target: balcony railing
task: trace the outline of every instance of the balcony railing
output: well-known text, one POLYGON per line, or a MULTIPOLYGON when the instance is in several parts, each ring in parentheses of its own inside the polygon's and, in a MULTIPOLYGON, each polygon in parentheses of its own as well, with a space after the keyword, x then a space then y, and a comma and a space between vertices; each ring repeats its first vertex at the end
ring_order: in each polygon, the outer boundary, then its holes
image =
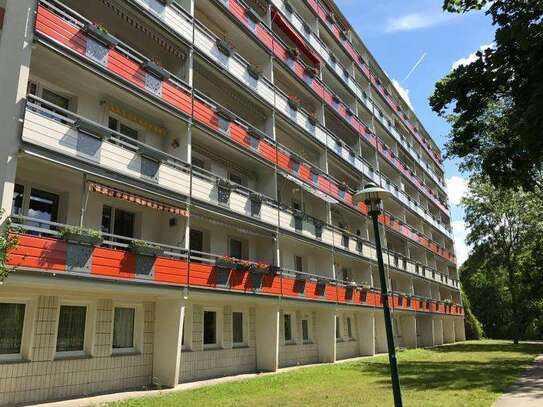
MULTIPOLYGON (((369 170, 370 166, 359 156, 344 146, 338 150, 335 146, 341 144, 328 130, 321 126, 311 123, 309 114, 301 109, 295 110, 289 107, 287 95, 262 76, 256 79, 249 73, 250 64, 235 52, 225 55, 217 46, 218 37, 197 21, 194 33, 194 46, 255 93, 263 100, 274 107, 313 137, 330 148, 346 161, 371 179, 376 175, 369 170)), ((298 62, 289 60, 286 45, 278 38, 274 37, 272 33, 265 33, 261 30, 256 30, 255 35, 267 44, 269 38, 273 40, 268 44, 277 56, 288 62, 288 66, 325 101, 337 111, 369 144, 376 146, 375 136, 368 131, 366 126, 356 118, 347 116, 347 105, 333 102, 332 92, 316 78, 310 78, 304 72, 304 67, 298 62)), ((134 0, 142 7, 180 35, 187 41, 191 41, 192 33, 187 37, 188 31, 186 26, 191 24, 191 18, 182 8, 175 6, 167 6, 158 10, 150 4, 155 0, 134 0)), ((429 197, 440 209, 447 213, 446 205, 417 177, 413 173, 406 170, 407 166, 396 157, 392 159, 386 155, 382 155, 429 197)), ((437 226, 440 231, 451 237, 449 232, 443 232, 446 228, 437 226)), ((243 14, 245 24, 250 24, 243 14)))
MULTIPOLYGON (((22 140, 26 142, 100 167, 126 176, 130 178, 147 182, 186 197, 187 191, 192 191, 192 199, 226 209, 246 218, 256 220, 311 239, 317 240, 327 245, 340 247, 372 261, 376 260, 373 244, 351 235, 351 245, 345 248, 338 236, 344 236, 346 232, 304 214, 299 214, 264 195, 237 184, 231 183, 199 167, 192 167, 192 190, 190 187, 190 165, 179 159, 153 147, 98 124, 29 94, 23 127, 22 140)), ((381 221, 398 232, 403 233, 386 216, 381 221)), ((415 267, 398 269, 409 272, 415 267)), ((446 285, 457 287, 455 280, 446 285)))
MULTIPOLYGON (((40 219, 17 216, 13 218, 13 232, 19 234, 19 243, 8 255, 8 264, 20 271, 42 271, 83 277, 133 281, 141 283, 225 290, 236 292, 296 298, 370 307, 379 307, 382 302, 378 290, 354 286, 325 277, 306 273, 296 273, 256 262, 222 257, 214 254, 194 251, 190 253, 183 248, 154 242, 143 242, 145 250, 137 250, 136 240, 103 232, 99 241, 89 242, 78 239, 76 235, 63 233, 67 225, 40 219)), ((437 306, 427 309, 417 308, 416 300, 411 307, 396 307, 408 310, 455 315, 462 315, 461 307, 448 308, 437 306)), ((399 294, 393 294, 390 300, 393 307, 398 303, 399 294)))
MULTIPOLYGON (((314 0, 306 0, 307 4, 314 10, 324 24, 329 30, 360 70, 367 78, 390 108, 394 111, 402 122, 434 161, 440 166, 442 165, 442 158, 439 152, 434 150, 425 139, 421 136, 402 110, 400 106, 396 103, 388 92, 384 89, 376 75, 372 72, 367 64, 359 53, 355 49, 333 20, 328 12, 322 8, 318 1, 314 0)), ((332 64, 330 53, 321 41, 314 35, 312 35, 321 45, 318 50, 328 64, 332 64)), ((279 0, 272 0, 275 6, 283 12, 288 18, 288 13, 285 13, 283 1, 279 0)))
MULTIPOLYGON (((260 140, 255 148, 248 130, 248 126, 235 117, 233 121, 225 121, 218 110, 217 105, 213 105, 208 98, 198 95, 192 100, 188 87, 180 80, 171 75, 168 79, 161 80, 146 71, 143 67, 144 57, 133 53, 130 48, 120 44, 111 49, 101 49, 102 58, 98 61, 88 54, 93 45, 88 49, 87 44, 93 44, 92 40, 80 31, 85 23, 79 21, 77 15, 71 15, 48 2, 42 1, 39 6, 36 27, 38 35, 48 41, 48 45, 60 45, 77 55, 85 61, 101 68, 110 75, 125 82, 178 112, 188 115, 193 114, 197 124, 202 126, 231 141, 271 163, 277 163, 280 169, 285 170, 304 182, 339 200, 347 205, 352 207, 352 193, 340 193, 337 183, 328 176, 321 173, 316 177, 310 176, 311 168, 302 166, 296 171, 292 171, 290 157, 278 151, 271 140, 267 138, 260 140), (77 25, 73 26, 73 21, 78 21, 77 25)), ((434 244, 423 243, 430 250, 453 262, 454 256, 434 244)), ((365 213, 365 205, 360 205, 357 209, 365 213)))

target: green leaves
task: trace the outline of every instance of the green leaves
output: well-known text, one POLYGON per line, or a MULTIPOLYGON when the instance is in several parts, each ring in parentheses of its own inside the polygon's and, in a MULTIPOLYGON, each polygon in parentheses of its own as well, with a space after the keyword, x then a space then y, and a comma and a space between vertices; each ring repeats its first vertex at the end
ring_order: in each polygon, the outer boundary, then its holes
POLYGON ((447 147, 447 156, 463 158, 463 169, 486 175, 494 185, 508 188, 520 186, 529 191, 541 185, 543 170, 543 70, 543 2, 535 0, 445 0, 442 8, 450 12, 463 13, 473 11, 487 13, 496 27, 495 41, 492 47, 477 53, 477 59, 469 65, 459 66, 436 84, 434 93, 430 98, 430 105, 435 112, 448 119, 452 127, 447 147))
MULTIPOLYGON (((7 265, 8 258, 9 252, 13 249, 18 245, 19 241, 17 234, 13 233, 10 221, 8 220, 4 222, 3 229, 0 233, 0 282, 2 282, 8 277, 9 273, 13 271, 13 268, 7 265)), ((0 218, 2 218, 4 211, 3 209, 0 209, 0 218)))

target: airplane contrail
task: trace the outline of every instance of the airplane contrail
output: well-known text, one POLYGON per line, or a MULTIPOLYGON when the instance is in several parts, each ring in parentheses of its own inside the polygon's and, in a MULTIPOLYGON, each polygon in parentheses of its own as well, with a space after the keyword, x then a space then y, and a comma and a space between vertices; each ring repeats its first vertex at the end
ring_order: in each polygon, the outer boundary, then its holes
POLYGON ((414 65, 403 80, 402 82, 405 82, 412 74, 415 70, 422 62, 428 53, 424 52, 417 62, 414 65))

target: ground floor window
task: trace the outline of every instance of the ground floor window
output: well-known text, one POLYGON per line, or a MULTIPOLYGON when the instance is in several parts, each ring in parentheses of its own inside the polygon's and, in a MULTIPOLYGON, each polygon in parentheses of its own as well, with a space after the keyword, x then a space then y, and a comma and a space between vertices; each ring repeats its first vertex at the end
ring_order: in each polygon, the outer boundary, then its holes
POLYGON ((24 319, 26 304, 8 303, 0 303, 0 355, 19 354, 21 351, 21 347, 24 319))
POLYGON ((87 306, 60 305, 58 329, 56 349, 57 352, 75 352, 84 350, 84 343, 87 306))
POLYGON ((307 343, 308 342, 310 341, 309 330, 309 320, 307 319, 302 319, 302 337, 303 341, 307 343))
POLYGON ((203 332, 203 341, 204 345, 208 345, 209 346, 217 344, 217 313, 214 311, 204 311, 203 332))
POLYGON ((336 327, 335 332, 336 330, 335 335, 337 340, 340 340, 341 338, 340 321, 340 319, 337 315, 335 320, 336 324, 336 327))
POLYGON ((353 339, 352 322, 351 317, 346 317, 346 318, 347 335, 349 339, 353 339))
POLYGON ((244 344, 244 321, 242 312, 233 312, 232 315, 233 340, 233 344, 238 346, 244 344))
POLYGON ((134 348, 134 335, 135 313, 135 309, 126 307, 116 307, 114 311, 113 340, 112 345, 113 349, 127 349, 134 348))
POLYGON ((284 320, 284 338, 285 342, 289 342, 293 340, 292 331, 292 316, 289 314, 285 314, 283 318, 284 320))

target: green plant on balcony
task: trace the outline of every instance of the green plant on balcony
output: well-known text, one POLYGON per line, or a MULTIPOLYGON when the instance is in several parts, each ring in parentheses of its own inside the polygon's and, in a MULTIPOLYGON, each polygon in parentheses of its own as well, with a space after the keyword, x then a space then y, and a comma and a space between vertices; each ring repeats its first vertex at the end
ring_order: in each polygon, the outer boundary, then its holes
POLYGON ((292 95, 288 97, 288 103, 292 110, 297 110, 300 108, 301 102, 300 98, 296 96, 292 95))
MULTIPOLYGON (((14 227, 12 225, 10 220, 6 220, 3 226, 2 230, 0 234, 0 282, 3 282, 14 269, 14 268, 7 265, 10 252, 19 245, 19 238, 17 232, 18 230, 14 227)), ((5 212, 3 209, 0 209, 0 219, 5 212)))
POLYGON ((155 257, 162 253, 163 253, 163 249, 157 245, 147 241, 141 240, 131 240, 128 246, 128 250, 136 254, 140 255, 149 256, 153 256, 155 257))
POLYGON ((67 241, 71 241, 83 244, 94 246, 100 244, 103 240, 103 236, 101 231, 77 226, 64 226, 60 231, 61 238, 67 241))

